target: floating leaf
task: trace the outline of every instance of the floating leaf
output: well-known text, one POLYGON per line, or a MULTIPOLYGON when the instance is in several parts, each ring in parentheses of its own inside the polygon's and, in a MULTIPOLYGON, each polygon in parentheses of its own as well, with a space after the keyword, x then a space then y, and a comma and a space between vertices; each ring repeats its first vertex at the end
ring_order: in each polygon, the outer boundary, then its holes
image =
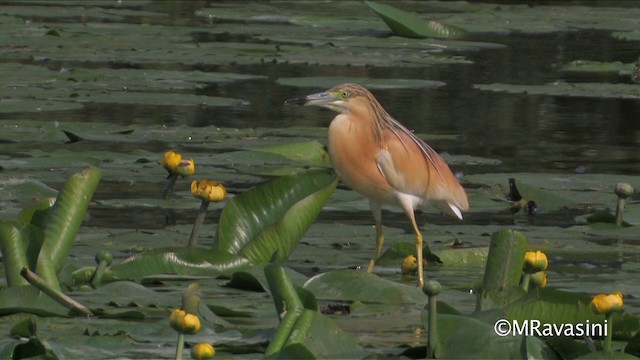
POLYGON ((528 95, 546 95, 557 96, 580 97, 610 98, 633 99, 640 99, 640 87, 635 84, 626 84, 622 83, 616 84, 592 83, 579 83, 555 82, 542 85, 529 85, 507 84, 496 83, 490 84, 475 84, 474 88, 487 91, 503 92, 528 95))
POLYGON ((447 84, 440 81, 420 79, 378 79, 358 77, 297 77, 295 78, 279 78, 276 82, 281 85, 297 87, 314 88, 329 88, 337 84, 350 82, 359 84, 369 89, 377 90, 392 89, 404 89, 439 88, 447 84))
POLYGON ((62 305, 32 286, 15 286, 4 289, 0 292, 0 315, 6 315, 20 313, 27 313, 42 316, 59 316, 66 317, 70 315, 69 310, 62 305))
POLYGON ((248 260, 242 257, 221 251, 210 251, 206 252, 201 249, 195 249, 182 248, 178 249, 159 249, 154 251, 138 254, 131 257, 118 264, 113 265, 110 269, 117 278, 124 279, 128 279, 139 280, 145 277, 160 274, 171 274, 217 276, 224 273, 232 273, 248 266, 248 260))
POLYGON ((427 298, 422 291, 414 286, 406 285, 381 278, 365 271, 343 270, 337 270, 318 275, 312 278, 305 284, 304 288, 310 291, 318 298, 323 300, 340 301, 355 301, 377 303, 390 303, 394 304, 405 303, 425 303, 427 298))
POLYGON ((291 160, 299 162, 320 165, 327 165, 330 163, 328 154, 323 145, 316 141, 307 141, 303 142, 288 143, 283 145, 277 145, 255 149, 258 151, 281 155, 291 160))

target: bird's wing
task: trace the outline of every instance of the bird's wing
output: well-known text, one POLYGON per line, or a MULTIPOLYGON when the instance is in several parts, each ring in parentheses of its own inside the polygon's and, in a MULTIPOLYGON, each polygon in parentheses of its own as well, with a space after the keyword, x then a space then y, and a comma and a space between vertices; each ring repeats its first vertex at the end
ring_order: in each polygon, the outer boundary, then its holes
POLYGON ((440 177, 444 180, 444 177, 440 169, 444 164, 446 164, 439 154, 432 148, 422 140, 416 136, 413 132, 409 130, 396 120, 390 117, 388 119, 392 125, 390 129, 401 142, 406 145, 400 133, 408 135, 411 140, 418 146, 424 156, 433 166, 440 177))
POLYGON ((443 158, 432 148, 395 120, 390 119, 388 123, 387 132, 385 136, 385 148, 379 151, 376 157, 376 161, 379 171, 391 187, 400 193, 417 197, 416 201, 420 203, 430 203, 444 212, 462 218, 461 211, 468 210, 468 202, 465 192, 443 158))

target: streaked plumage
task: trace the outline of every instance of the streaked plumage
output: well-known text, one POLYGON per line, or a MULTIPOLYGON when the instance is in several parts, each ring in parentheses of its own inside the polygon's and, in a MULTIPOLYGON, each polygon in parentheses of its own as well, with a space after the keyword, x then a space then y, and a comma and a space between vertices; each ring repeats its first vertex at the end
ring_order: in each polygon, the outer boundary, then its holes
POLYGON ((348 83, 335 86, 325 92, 287 101, 288 103, 323 106, 339 113, 331 122, 328 133, 328 149, 335 171, 345 184, 369 198, 377 232, 376 251, 367 269, 371 272, 376 261, 380 254, 384 239, 381 222, 381 207, 383 203, 400 205, 411 221, 415 232, 418 257, 418 286, 423 287, 422 236, 415 221, 414 210, 419 207, 431 205, 444 212, 462 219, 462 212, 468 209, 468 200, 465 192, 444 160, 427 144, 389 115, 371 93, 360 85, 348 83))

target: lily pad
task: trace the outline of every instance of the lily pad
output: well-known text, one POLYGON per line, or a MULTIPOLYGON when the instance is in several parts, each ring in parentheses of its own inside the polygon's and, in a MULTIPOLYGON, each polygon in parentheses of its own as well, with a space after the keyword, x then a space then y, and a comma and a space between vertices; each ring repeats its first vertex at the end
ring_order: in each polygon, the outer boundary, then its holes
POLYGON ((583 60, 575 60, 563 66, 563 70, 569 72, 583 72, 614 73, 621 75, 631 76, 635 64, 631 63, 627 64, 618 61, 614 62, 603 62, 583 60))
POLYGON ((360 78, 336 77, 300 77, 298 78, 279 78, 276 82, 282 85, 297 87, 318 88, 329 88, 337 84, 349 82, 357 83, 370 89, 381 89, 434 88, 438 88, 447 84, 438 81, 411 79, 382 79, 360 78))
POLYGON ((577 97, 617 98, 628 99, 640 99, 640 87, 634 84, 613 84, 591 83, 578 83, 556 82, 543 85, 526 85, 504 84, 497 83, 491 84, 480 84, 474 85, 474 88, 487 91, 502 92, 529 95, 543 95, 577 97))
POLYGON ((344 270, 337 270, 318 275, 308 280, 304 288, 312 292, 318 299, 336 301, 355 301, 377 303, 425 303, 427 299, 421 290, 409 285, 405 285, 383 279, 377 276, 364 271, 344 270))

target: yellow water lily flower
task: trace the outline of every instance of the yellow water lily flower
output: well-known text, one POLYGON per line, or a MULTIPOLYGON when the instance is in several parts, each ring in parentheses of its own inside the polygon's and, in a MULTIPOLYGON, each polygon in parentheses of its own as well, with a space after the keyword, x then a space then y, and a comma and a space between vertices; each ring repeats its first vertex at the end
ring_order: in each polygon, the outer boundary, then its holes
POLYGON ((193 159, 189 159, 187 160, 182 160, 177 167, 176 166, 175 172, 183 177, 187 177, 193 175, 195 172, 195 164, 193 159))
POLYGON ((223 184, 213 181, 204 179, 198 184, 196 180, 194 180, 191 185, 191 191, 193 196, 202 199, 203 201, 216 202, 222 201, 226 195, 226 190, 223 184))
POLYGON ((182 160, 182 154, 178 153, 171 150, 166 152, 165 152, 161 160, 162 165, 168 172, 173 173, 175 172, 177 167, 178 167, 182 160))
POLYGON ((593 311, 598 314, 607 314, 614 311, 621 310, 623 307, 623 294, 619 291, 615 291, 610 294, 599 294, 594 296, 590 304, 593 311))
POLYGON ((191 348, 191 357, 198 360, 205 359, 212 359, 215 355, 215 350, 212 344, 206 343, 198 343, 191 348))
POLYGON ((416 257, 412 255, 408 255, 403 261, 401 267, 403 276, 404 275, 415 274, 418 268, 418 265, 416 257))
POLYGON ((201 327, 200 318, 196 315, 187 313, 181 309, 175 309, 171 314, 169 319, 171 327, 179 333, 192 335, 200 331, 201 327))
POLYGON ((548 266, 548 260, 546 254, 540 251, 529 251, 525 253, 525 266, 524 264, 525 271, 531 274, 542 271, 546 270, 548 266))
POLYGON ((547 275, 545 271, 540 271, 530 275, 532 276, 530 278, 531 283, 532 283, 540 288, 545 288, 547 283, 547 275))

